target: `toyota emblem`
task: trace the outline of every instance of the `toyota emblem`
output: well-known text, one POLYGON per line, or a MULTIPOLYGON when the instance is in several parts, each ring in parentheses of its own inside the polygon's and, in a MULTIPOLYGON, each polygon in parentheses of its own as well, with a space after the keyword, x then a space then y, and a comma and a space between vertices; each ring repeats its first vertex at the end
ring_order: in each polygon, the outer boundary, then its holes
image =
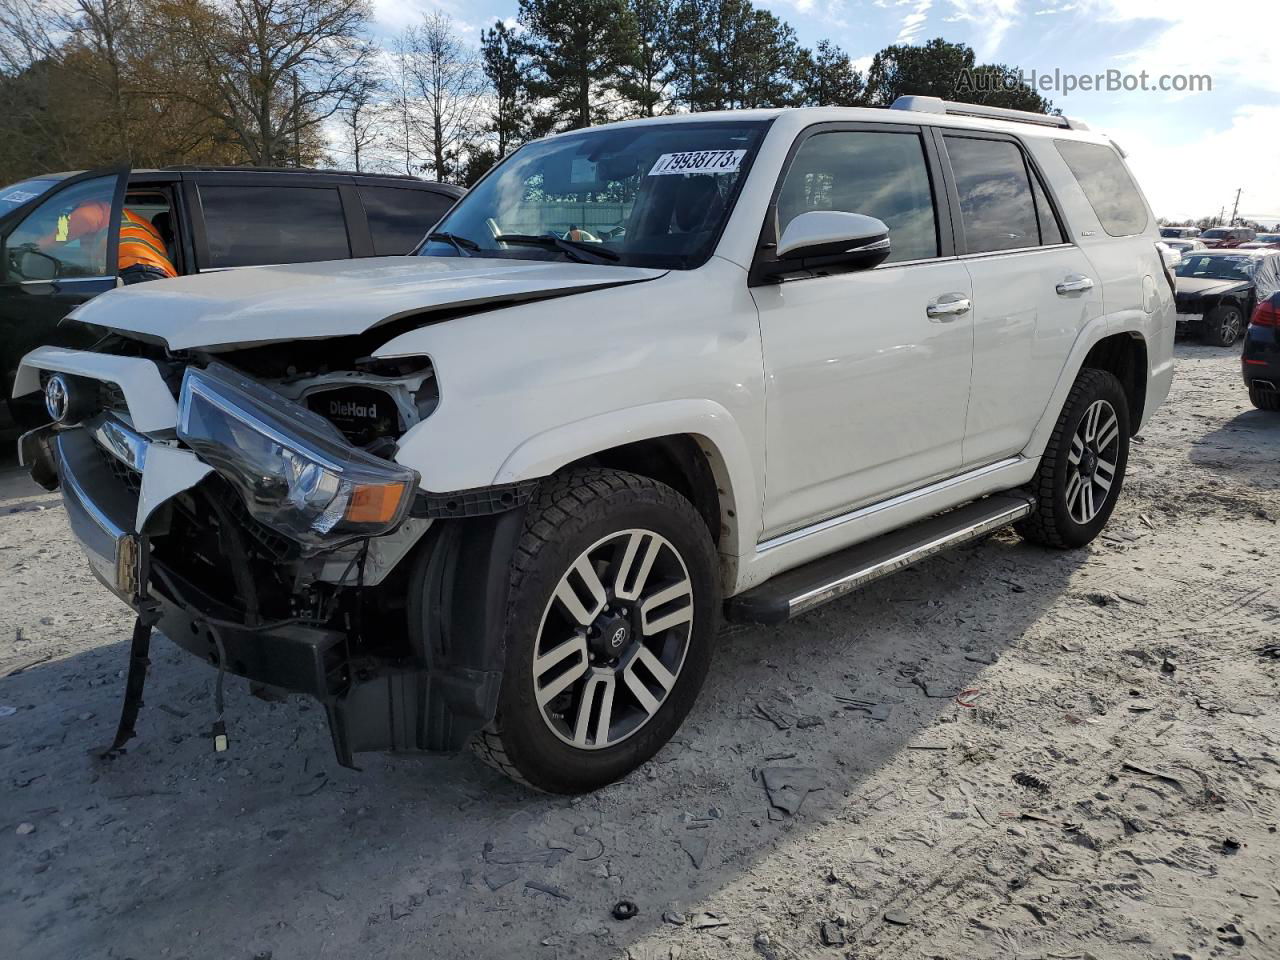
POLYGON ((611 640, 611 645, 614 649, 621 647, 625 640, 627 635, 627 628, 624 626, 619 626, 612 635, 611 640))
POLYGON ((70 396, 67 382, 61 374, 53 374, 47 382, 44 391, 46 411, 54 422, 62 423, 68 415, 70 401, 70 396))

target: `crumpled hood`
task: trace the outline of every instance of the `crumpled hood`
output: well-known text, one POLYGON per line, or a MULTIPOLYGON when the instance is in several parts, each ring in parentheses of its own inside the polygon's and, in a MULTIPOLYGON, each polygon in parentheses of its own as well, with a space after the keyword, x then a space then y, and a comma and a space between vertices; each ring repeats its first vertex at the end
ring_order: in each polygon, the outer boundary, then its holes
POLYGON ((1175 282, 1176 292, 1179 297, 1196 297, 1217 295, 1238 289, 1246 289, 1251 285, 1249 281, 1245 281, 1206 277, 1176 277, 1175 282))
POLYGON ((448 309, 504 305, 663 277, 664 270, 543 260, 400 256, 235 269, 134 285, 113 290, 86 303, 69 315, 74 320, 162 339, 172 349, 235 347, 253 343, 315 339, 359 334, 386 321, 448 309))

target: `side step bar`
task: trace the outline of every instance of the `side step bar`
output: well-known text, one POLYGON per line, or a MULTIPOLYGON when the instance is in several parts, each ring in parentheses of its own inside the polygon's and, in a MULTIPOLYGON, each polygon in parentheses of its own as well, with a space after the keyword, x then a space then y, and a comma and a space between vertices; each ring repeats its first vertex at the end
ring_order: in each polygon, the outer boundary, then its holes
POLYGON ((985 498, 789 570, 726 602, 726 616, 731 622, 778 624, 822 604, 845 595, 876 580, 950 548, 978 538, 1027 516, 1036 506, 1032 495, 1013 492, 985 498))

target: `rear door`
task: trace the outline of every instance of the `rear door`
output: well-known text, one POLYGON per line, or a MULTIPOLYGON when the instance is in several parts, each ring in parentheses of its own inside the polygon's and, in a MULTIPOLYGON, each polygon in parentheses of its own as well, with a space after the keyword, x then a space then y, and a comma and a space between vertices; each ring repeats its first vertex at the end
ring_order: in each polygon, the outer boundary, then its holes
POLYGON ((1001 134, 955 130, 935 132, 944 148, 957 245, 973 286, 973 373, 965 426, 964 465, 975 468, 1017 454, 1027 444, 1048 403, 1063 362, 1081 328, 1102 311, 1102 289, 1085 254, 1067 239, 1049 192, 1033 161, 1015 138, 1001 134))
POLYGON ((194 200, 190 209, 199 272, 241 267, 346 259, 356 255, 369 255, 363 216, 358 209, 348 212, 348 206, 359 203, 348 181, 293 173, 251 173, 216 172, 186 175, 194 186, 194 200))
POLYGON ((59 327, 59 321, 77 306, 116 286, 116 268, 121 212, 129 170, 97 170, 67 178, 53 188, 13 209, 0 220, 0 387, 8 398, 19 360, 38 345, 86 346, 98 337, 87 328, 75 325, 59 327))

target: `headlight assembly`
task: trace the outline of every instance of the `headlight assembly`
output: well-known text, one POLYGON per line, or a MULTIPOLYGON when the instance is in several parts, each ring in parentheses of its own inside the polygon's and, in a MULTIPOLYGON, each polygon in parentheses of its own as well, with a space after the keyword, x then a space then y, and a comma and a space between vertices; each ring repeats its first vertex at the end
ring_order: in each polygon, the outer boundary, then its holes
POLYGON ((238 489, 250 514, 258 521, 314 550, 388 532, 400 524, 408 511, 418 480, 417 472, 351 446, 330 421, 286 399, 222 363, 214 363, 202 370, 191 366, 185 373, 179 400, 178 437, 238 489))

